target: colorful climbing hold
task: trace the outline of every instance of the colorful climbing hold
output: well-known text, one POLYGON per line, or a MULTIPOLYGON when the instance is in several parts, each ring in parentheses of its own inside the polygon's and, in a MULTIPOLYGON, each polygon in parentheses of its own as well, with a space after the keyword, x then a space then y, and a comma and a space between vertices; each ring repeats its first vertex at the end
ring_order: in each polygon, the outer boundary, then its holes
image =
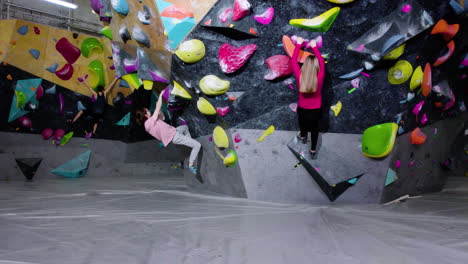
POLYGON ((242 140, 242 138, 240 134, 238 133, 236 133, 233 140, 234 140, 235 143, 240 143, 242 140))
POLYGON ((270 24, 274 16, 274 13, 275 11, 273 7, 270 7, 267 9, 262 13, 254 16, 254 18, 258 23, 266 25, 270 24))
POLYGON ((289 21, 290 25, 311 31, 322 32, 327 32, 332 25, 336 18, 340 12, 340 8, 339 7, 335 7, 314 18, 310 19, 293 19, 289 21))
POLYGON ((399 60, 393 67, 389 69, 388 76, 388 81, 392 84, 396 85, 401 84, 407 81, 411 76, 413 71, 413 68, 410 62, 403 60, 399 60))
POLYGON ((360 78, 356 78, 352 80, 351 83, 352 86, 357 89, 360 87, 360 78))
POLYGON ((364 69, 365 68, 360 68, 360 69, 350 72, 350 73, 339 76, 340 79, 351 79, 355 78, 361 74, 364 69))
POLYGON ((91 156, 91 152, 92 151, 88 150, 75 158, 52 170, 51 172, 58 175, 68 178, 73 178, 82 177, 86 175, 88 169, 89 161, 91 156))
POLYGON ((68 63, 69 64, 73 64, 80 57, 81 53, 80 49, 79 49, 72 44, 65 38, 62 38, 57 41, 56 46, 57 52, 58 50, 68 63))
POLYGON ((26 35, 28 32, 28 26, 26 25, 22 25, 24 26, 19 27, 17 31, 20 35, 26 35))
POLYGON ((326 0, 332 3, 339 4, 345 4, 353 2, 355 0, 326 0))
POLYGON ((203 42, 197 39, 190 39, 192 40, 185 41, 181 44, 175 52, 178 58, 187 63, 194 63, 200 61, 205 55, 206 49, 205 51, 205 46, 203 42))
POLYGON ((37 100, 41 100, 44 95, 44 90, 42 86, 40 85, 39 85, 36 91, 36 98, 37 100))
MULTIPOLYGON (((290 37, 283 35, 282 40, 283 46, 286 53, 291 58, 295 48, 295 45, 290 37)), ((312 53, 302 50, 300 50, 298 56, 298 62, 303 63, 304 63, 306 58, 311 55, 313 55, 312 53)))
POLYGON ((449 25, 444 19, 440 19, 434 26, 431 32, 431 35, 440 34, 441 34, 445 41, 447 42, 453 39, 454 36, 458 33, 459 29, 459 24, 457 24, 449 25))
POLYGON ((142 84, 139 78, 137 73, 130 73, 132 74, 128 74, 121 77, 124 81, 134 89, 139 89, 139 88, 142 84))
POLYGON ((219 115, 223 117, 226 116, 230 109, 230 107, 228 106, 224 106, 226 107, 216 107, 216 110, 219 115))
POLYGON ((66 144, 70 141, 74 134, 74 132, 72 131, 70 132, 65 135, 64 135, 60 141, 60 146, 64 146, 66 144))
POLYGON ((22 116, 18 118, 20 125, 24 128, 28 128, 28 129, 32 128, 32 121, 29 117, 23 116, 22 116))
POLYGON ((179 19, 181 20, 187 17, 193 18, 194 16, 193 12, 183 7, 176 5, 171 5, 163 9, 160 15, 163 17, 169 17, 179 19))
POLYGON ((367 128, 364 132, 362 136, 362 152, 364 156, 372 158, 381 158, 387 156, 393 149, 398 129, 398 125, 395 123, 384 123, 367 128))
POLYGON ((242 67, 255 51, 257 47, 256 43, 243 46, 236 48, 227 43, 223 43, 220 47, 218 54, 219 62, 221 69, 224 73, 232 73, 242 67))
POLYGON ((197 107, 200 112, 205 115, 216 115, 217 111, 209 101, 202 97, 200 97, 197 102, 197 107))
POLYGON ((415 145, 419 145, 424 143, 426 141, 427 137, 425 133, 418 127, 417 128, 413 130, 410 134, 410 140, 411 144, 415 145))
POLYGON ((15 89, 16 103, 16 108, 23 108, 26 104, 28 100, 26 96, 22 91, 16 90, 15 89))
POLYGON ((130 122, 131 115, 130 112, 128 113, 117 122, 116 125, 121 126, 129 126, 130 122))
POLYGON ((214 142, 217 147, 222 149, 225 148, 229 148, 229 139, 225 131, 222 127, 218 126, 216 126, 213 131, 213 140, 214 142))
POLYGON ((41 32, 39 28, 36 26, 34 26, 34 31, 36 35, 40 35, 40 31, 41 32))
POLYGON ((385 182, 385 186, 388 186, 389 185, 398 179, 396 172, 390 168, 389 168, 387 172, 387 174, 385 182))
POLYGON ((453 54, 455 50, 455 42, 452 40, 446 45, 447 51, 444 55, 440 57, 434 62, 433 66, 436 67, 437 67, 446 62, 453 54))
POLYGON ((192 96, 188 93, 186 89, 185 89, 176 81, 174 81, 173 84, 174 84, 172 89, 170 93, 176 96, 180 97, 184 99, 191 100, 192 98, 192 96))
POLYGON ((13 79, 14 78, 10 75, 12 74, 7 74, 6 77, 6 79, 12 81, 13 79))
POLYGON ((148 36, 141 28, 137 26, 133 26, 132 31, 133 38, 139 43, 149 48, 151 47, 150 42, 150 40, 148 36))
POLYGON ((422 67, 420 66, 418 66, 414 71, 410 81, 410 91, 414 91, 416 89, 421 85, 423 78, 423 74, 422 67))
POLYGON ((421 85, 421 93, 424 95, 422 96, 428 97, 432 90, 432 72, 431 67, 429 63, 426 63, 424 71, 423 78, 421 85))
POLYGON ((30 49, 29 52, 36 60, 39 59, 40 53, 40 51, 36 49, 30 49))
POLYGON ((237 154, 234 150, 229 150, 227 155, 225 157, 223 161, 223 164, 227 167, 231 167, 235 165, 238 159, 237 154))
POLYGON ((129 13, 129 6, 127 2, 127 0, 110 0, 111 2, 112 7, 116 12, 125 16, 129 13))
POLYGON ((56 141, 60 141, 63 137, 65 135, 65 131, 62 129, 57 129, 54 133, 53 139, 56 141))
POLYGON ((399 58, 404 52, 405 51, 406 43, 403 43, 403 44, 391 51, 381 59, 385 60, 395 60, 399 58))
POLYGON ((110 26, 106 26, 102 28, 100 32, 100 33, 106 37, 111 40, 113 40, 113 35, 112 30, 108 27, 110 26))
POLYGON ((418 116, 425 102, 423 101, 422 101, 417 104, 415 106, 412 111, 413 114, 417 116, 418 116))
POLYGON ((266 129, 263 133, 257 140, 257 142, 262 142, 265 138, 273 133, 274 133, 275 129, 276 128, 272 125, 266 129))
POLYGON ((81 53, 82 53, 84 57, 88 58, 92 56, 93 53, 99 54, 103 52, 103 46, 101 42, 97 39, 92 37, 84 39, 81 45, 81 53))
POLYGON ((230 86, 230 82, 226 80, 221 79, 218 77, 214 75, 205 75, 199 82, 199 86, 202 91, 207 95, 219 95, 223 94, 229 90, 230 86))
POLYGON ((401 161, 400 160, 396 160, 395 163, 395 168, 397 169, 401 167, 401 161))
POLYGON ((49 128, 46 128, 42 130, 41 135, 44 140, 48 140, 53 136, 54 132, 53 130, 49 128))
POLYGON ((51 73, 55 73, 59 65, 59 64, 56 63, 51 66, 45 69, 51 73))
POLYGON ((264 77, 264 79, 269 80, 273 80, 277 78, 287 77, 293 73, 293 70, 290 57, 285 55, 275 55, 270 57, 265 60, 266 63, 268 68, 268 72, 264 77))
POLYGON ((342 105, 341 101, 338 101, 336 104, 331 106, 330 108, 334 113, 335 118, 337 116, 338 116, 342 109, 342 105))
POLYGON ((119 31, 119 35, 123 42, 126 43, 127 41, 132 39, 130 33, 127 28, 127 27, 123 26, 125 27, 122 27, 119 31))
POLYGON ((407 4, 403 6, 401 10, 401 11, 405 13, 409 13, 411 11, 412 7, 410 4, 407 4))
POLYGON ((237 21, 248 15, 251 7, 251 5, 248 0, 236 0, 234 1, 233 10, 233 14, 232 19, 233 21, 237 21))
POLYGON ((423 125, 427 123, 428 121, 427 115, 428 114, 424 113, 421 119, 420 123, 423 125))
POLYGON ((55 73, 57 77, 63 80, 68 80, 72 78, 74 71, 74 69, 72 65, 70 64, 65 64, 62 68, 56 71, 55 73))

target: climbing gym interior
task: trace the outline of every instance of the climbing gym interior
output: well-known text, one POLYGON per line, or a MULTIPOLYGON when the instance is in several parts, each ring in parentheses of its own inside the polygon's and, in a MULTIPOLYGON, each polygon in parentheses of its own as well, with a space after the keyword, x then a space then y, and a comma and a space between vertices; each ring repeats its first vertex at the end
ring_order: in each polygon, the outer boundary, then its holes
POLYGON ((459 264, 468 263, 468 4, 462 0, 46 0, 0 0, 0 263, 48 264, 219 263, 286 264, 315 263, 436 263, 459 264))

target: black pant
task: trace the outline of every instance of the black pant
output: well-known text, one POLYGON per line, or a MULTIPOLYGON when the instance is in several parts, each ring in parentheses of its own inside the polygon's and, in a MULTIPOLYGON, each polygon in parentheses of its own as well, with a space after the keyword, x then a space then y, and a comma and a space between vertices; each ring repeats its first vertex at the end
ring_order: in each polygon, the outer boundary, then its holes
POLYGON ((307 133, 311 131, 311 150, 316 150, 319 132, 319 121, 321 117, 322 110, 321 108, 315 109, 304 109, 300 107, 297 107, 297 111, 300 130, 300 137, 307 137, 307 133))

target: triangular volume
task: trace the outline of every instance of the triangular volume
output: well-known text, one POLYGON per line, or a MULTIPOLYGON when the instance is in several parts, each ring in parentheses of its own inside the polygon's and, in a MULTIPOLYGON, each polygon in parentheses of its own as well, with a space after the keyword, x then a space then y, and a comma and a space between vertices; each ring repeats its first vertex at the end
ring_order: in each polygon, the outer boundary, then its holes
POLYGON ((21 159, 15 159, 18 166, 27 180, 32 180, 35 175, 36 172, 41 163, 42 159, 43 158, 25 158, 21 159))
POLYGON ((193 12, 181 6, 168 2, 161 0, 156 0, 156 4, 158 9, 160 13, 160 17, 167 35, 170 47, 173 50, 175 50, 182 40, 189 34, 192 29, 196 24, 193 12))
POLYGON ((88 150, 75 158, 52 170, 51 172, 58 175, 68 178, 74 178, 81 177, 85 176, 88 168, 89 162, 91 156, 91 152, 92 151, 88 150))
POLYGON ((9 122, 13 121, 29 112, 17 106, 17 98, 16 94, 24 95, 25 99, 25 104, 31 100, 35 100, 35 95, 36 95, 35 91, 40 84, 42 83, 42 79, 38 78, 39 79, 34 79, 18 80, 16 86, 15 91, 15 95, 13 96, 12 103, 10 107, 10 111, 8 121, 9 122))
POLYGON ((391 184, 398 179, 397 175, 395 171, 392 169, 390 167, 387 173, 385 184, 385 186, 387 186, 391 184))
POLYGON ((117 123, 116 125, 121 126, 128 126, 130 123, 130 112, 128 113, 118 122, 117 123))
POLYGON ((138 63, 137 66, 138 73, 138 77, 143 80, 155 81, 159 82, 168 83, 168 73, 161 70, 164 68, 169 69, 169 65, 165 65, 165 60, 160 59, 167 55, 157 51, 145 52, 145 50, 139 47, 137 50, 137 59, 138 63), (152 62, 155 61, 158 65, 152 62))

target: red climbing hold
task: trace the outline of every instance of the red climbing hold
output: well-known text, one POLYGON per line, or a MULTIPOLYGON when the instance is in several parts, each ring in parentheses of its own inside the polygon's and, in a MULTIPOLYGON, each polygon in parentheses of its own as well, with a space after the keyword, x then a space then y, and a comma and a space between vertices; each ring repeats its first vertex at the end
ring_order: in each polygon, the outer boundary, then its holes
POLYGON ((204 24, 205 25, 209 26, 210 24, 211 26, 212 19, 209 19, 205 21, 204 24))
POLYGON ((62 38, 56 42, 56 48, 61 54, 69 64, 73 64, 80 57, 81 53, 80 49, 79 49, 72 44, 65 38, 62 38))
POLYGON ((423 80, 423 81, 421 85, 421 93, 424 95, 422 96, 428 97, 432 90, 432 74, 431 67, 429 63, 426 63, 424 71, 423 80))
POLYGON ((264 77, 264 79, 269 80, 273 80, 277 78, 283 77, 287 77, 293 73, 293 70, 289 56, 283 55, 275 55, 266 59, 265 61, 269 70, 269 71, 264 77))
POLYGON ((37 100, 41 100, 44 95, 44 90, 42 86, 40 85, 39 85, 36 91, 36 98, 37 100))
POLYGON ((418 145, 422 144, 426 141, 427 137, 426 134, 422 131, 421 131, 419 127, 418 127, 410 133, 410 140, 411 144, 418 145))
POLYGON ((35 34, 40 35, 40 31, 41 32, 39 28, 35 26, 34 25, 34 30, 35 34))
POLYGON ((249 0, 235 0, 234 3, 234 12, 232 17, 233 21, 237 21, 248 15, 251 5, 248 1, 249 0))
POLYGON ((230 108, 231 107, 227 106, 225 107, 216 107, 216 111, 219 112, 217 113, 223 117, 229 112, 230 108))
POLYGON ((236 48, 227 43, 221 45, 218 53, 219 59, 219 63, 221 70, 225 73, 232 73, 241 68, 250 57, 257 48, 257 44, 251 44, 236 48))
POLYGON ((452 40, 446 45, 447 49, 447 51, 443 56, 439 57, 433 65, 434 66, 436 67, 444 63, 453 55, 455 48, 455 42, 452 40))
POLYGON ((63 80, 69 80, 73 76, 74 70, 73 66, 70 64, 65 64, 61 69, 56 71, 55 73, 57 76, 59 78, 63 80))

